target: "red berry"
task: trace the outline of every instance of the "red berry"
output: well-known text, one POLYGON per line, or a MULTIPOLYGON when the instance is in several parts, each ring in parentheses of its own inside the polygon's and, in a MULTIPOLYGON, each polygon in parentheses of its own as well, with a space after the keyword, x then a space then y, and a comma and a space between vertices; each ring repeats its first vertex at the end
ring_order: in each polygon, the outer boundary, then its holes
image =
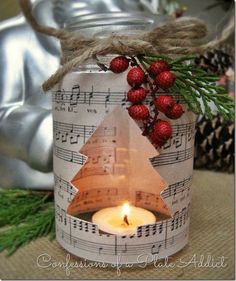
POLYGON ((174 83, 176 78, 174 74, 172 72, 168 71, 164 71, 157 75, 155 81, 158 86, 165 89, 170 87, 173 86, 174 83))
POLYGON ((109 69, 114 73, 121 73, 125 71, 129 66, 129 61, 126 57, 122 56, 117 56, 119 57, 116 57, 111 60, 109 69))
POLYGON ((164 113, 165 113, 169 112, 172 107, 173 107, 175 103, 172 97, 171 96, 163 95, 158 97, 157 97, 154 102, 155 105, 158 110, 164 113))
POLYGON ((151 138, 151 142, 160 147, 161 147, 168 141, 160 140, 160 139, 155 137, 154 133, 152 133, 151 138))
POLYGON ((133 105, 129 107, 128 110, 129 115, 134 119, 140 120, 144 120, 148 118, 149 116, 149 112, 148 108, 144 105, 133 105))
POLYGON ((176 11, 174 13, 175 17, 178 18, 182 16, 183 14, 183 9, 176 9, 176 11))
POLYGON ((141 102, 145 99, 147 94, 147 90, 142 87, 138 87, 140 88, 133 88, 128 91, 127 96, 127 100, 133 103, 137 103, 141 102))
POLYGON ((154 126, 152 136, 154 141, 161 141, 165 142, 166 141, 171 137, 172 133, 172 128, 169 122, 161 120, 159 120, 154 126))
POLYGON ((167 113, 166 111, 166 116, 171 119, 177 119, 181 117, 184 112, 182 105, 178 104, 174 104, 174 105, 167 113))
POLYGON ((163 60, 159 60, 155 62, 150 65, 149 69, 149 73, 154 76, 155 76, 161 73, 161 72, 169 70, 169 66, 167 62, 163 60))
POLYGON ((139 67, 133 67, 128 73, 127 77, 127 81, 129 85, 133 87, 138 86, 139 86, 143 83, 145 82, 146 78, 144 71, 139 67))

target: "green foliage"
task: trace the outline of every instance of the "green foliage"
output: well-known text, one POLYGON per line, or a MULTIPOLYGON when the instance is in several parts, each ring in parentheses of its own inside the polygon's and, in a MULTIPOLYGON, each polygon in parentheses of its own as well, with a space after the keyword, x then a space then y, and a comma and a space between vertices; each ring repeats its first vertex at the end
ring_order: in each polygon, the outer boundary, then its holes
POLYGON ((191 63, 193 56, 189 56, 181 57, 175 60, 171 60, 170 58, 161 56, 137 56, 142 65, 147 70, 150 64, 155 61, 159 59, 165 59, 169 64, 171 71, 175 73, 177 79, 176 80, 174 86, 170 88, 170 92, 178 92, 182 95, 190 110, 197 114, 204 114, 208 119, 212 119, 213 115, 212 110, 208 104, 213 103, 218 110, 220 115, 226 120, 234 120, 234 101, 228 95, 226 89, 222 86, 215 84, 219 79, 218 77, 210 75, 195 65, 191 63))
POLYGON ((39 237, 49 235, 52 240, 55 236, 54 211, 54 205, 52 193, 44 193, 18 189, 0 189, 0 198, 1 202, 0 213, 0 224, 1 228, 0 233, 0 251, 7 250, 7 254, 10 255, 16 251, 20 247, 39 237))

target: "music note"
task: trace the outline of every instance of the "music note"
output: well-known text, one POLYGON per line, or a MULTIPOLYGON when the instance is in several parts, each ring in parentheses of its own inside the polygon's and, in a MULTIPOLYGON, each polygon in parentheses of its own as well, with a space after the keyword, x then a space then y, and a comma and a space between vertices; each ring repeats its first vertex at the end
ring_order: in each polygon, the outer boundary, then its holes
POLYGON ((63 209, 61 209, 61 212, 64 223, 64 225, 67 225, 67 218, 66 211, 63 209))
POLYGON ((55 138, 57 142, 60 138, 60 132, 55 131, 57 132, 55 132, 55 138))
POLYGON ((175 219, 175 228, 176 230, 179 226, 179 212, 178 215, 175 219))
POLYGON ((71 94, 70 99, 70 106, 76 106, 78 103, 79 95, 77 94, 71 94))
POLYGON ((89 94, 89 106, 91 103, 92 98, 93 99, 94 92, 93 87, 93 85, 91 91, 89 94))
POLYGON ((163 147, 163 150, 167 149, 171 147, 173 137, 172 137, 169 139, 168 140, 163 147))
POLYGON ((173 219, 172 218, 171 225, 171 231, 175 230, 174 229, 174 224, 175 220, 173 219))
POLYGON ((110 100, 110 94, 111 96, 110 88, 108 88, 108 93, 105 98, 105 108, 106 108, 110 100))
MULTIPOLYGON (((182 210, 183 218, 183 224, 185 224, 186 223, 187 213, 186 207, 185 206, 182 210)), ((189 207, 188 208, 189 210, 189 207)))
POLYGON ((153 244, 151 248, 151 252, 154 256, 154 254, 159 254, 160 250, 162 245, 160 244, 153 244))
POLYGON ((56 205, 56 217, 59 221, 60 219, 60 207, 57 203, 56 205))
POLYGON ((182 144, 183 134, 179 135, 181 136, 177 136, 174 138, 175 148, 178 148, 182 146, 182 144))
POLYGON ((181 152, 177 151, 175 160, 178 161, 179 159, 179 155, 180 153, 181 152))
POLYGON ((178 228, 179 216, 179 211, 176 211, 174 215, 174 217, 172 221, 171 229, 173 232, 174 228, 177 229, 178 228))
POLYGON ((96 225, 92 225, 92 233, 96 233, 96 225))
POLYGON ((61 103, 64 102, 64 98, 65 90, 64 89, 60 89, 56 91, 55 94, 55 100, 57 103, 61 103))
POLYGON ((73 220, 73 228, 77 228, 77 221, 75 220, 73 220))
POLYGON ((155 235, 156 234, 156 230, 157 226, 155 223, 152 227, 152 235, 155 235))
POLYGON ((72 89, 72 95, 77 95, 78 98, 80 94, 80 85, 77 84, 73 86, 72 89))
POLYGON ((126 242, 124 248, 122 245, 122 253, 126 253, 127 251, 127 244, 126 242))
POLYGON ((55 177, 56 181, 55 182, 56 186, 58 186, 59 187, 58 192, 59 198, 60 196, 63 200, 64 197, 62 191, 62 182, 61 177, 55 177))
POLYGON ((74 152, 72 150, 69 155, 70 155, 70 157, 69 161, 72 162, 74 161, 74 152))
POLYGON ((116 256, 117 254, 117 237, 115 234, 114 239, 114 243, 115 241, 114 246, 114 252, 116 256))
POLYGON ((98 163, 100 162, 98 161, 102 158, 101 157, 100 155, 96 155, 96 157, 92 157, 91 159, 92 161, 90 162, 94 165, 98 163))
POLYGON ((175 200, 176 192, 176 186, 173 191, 175 192, 173 192, 174 198, 175 200))
POLYGON ((125 90, 124 95, 124 96, 122 100, 121 101, 121 106, 125 106, 126 104, 127 98, 127 94, 125 90))
POLYGON ((183 213, 181 211, 181 214, 179 218, 179 227, 182 227, 182 219, 183 213))
POLYGON ((103 249, 103 247, 99 247, 99 254, 100 256, 103 249))
POLYGON ((145 237, 148 237, 150 234, 150 225, 147 225, 145 228, 145 237))
POLYGON ((66 134, 62 134, 61 137, 62 143, 67 142, 68 133, 64 133, 66 134))
POLYGON ((70 144, 77 144, 78 142, 78 138, 79 140, 80 135, 74 135, 70 136, 70 144))
MULTIPOLYGON (((70 129, 70 133, 73 133, 74 131, 74 124, 68 124, 70 129)), ((65 122, 64 124, 66 124, 65 122)))
POLYGON ((187 141, 190 142, 192 138, 193 133, 193 129, 192 129, 191 125, 189 125, 187 131, 187 141))
POLYGON ((142 228, 140 227, 138 227, 137 232, 137 237, 140 237, 138 238, 142 237, 142 228))

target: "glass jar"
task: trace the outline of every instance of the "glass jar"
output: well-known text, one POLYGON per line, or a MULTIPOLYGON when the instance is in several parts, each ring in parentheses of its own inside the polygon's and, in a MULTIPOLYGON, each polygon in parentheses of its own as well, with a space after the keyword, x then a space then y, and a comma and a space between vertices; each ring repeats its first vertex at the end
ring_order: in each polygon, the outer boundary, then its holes
MULTIPOLYGON (((126 95, 129 87, 126 81, 127 71, 118 75, 108 71, 102 71, 92 59, 80 66, 77 70, 66 75, 53 92, 54 148, 55 199, 56 209, 56 233, 58 242, 67 250, 74 255, 90 260, 117 264, 118 258, 120 264, 149 262, 172 255, 183 248, 188 243, 189 221, 189 212, 193 166, 195 115, 186 110, 185 114, 178 120, 171 122, 173 129, 172 137, 159 152, 155 150, 155 154, 149 155, 153 148, 149 142, 144 145, 145 138, 140 129, 140 137, 131 138, 136 125, 131 122, 126 110, 128 106, 126 95), (153 224, 142 223, 133 235, 117 235, 100 231, 99 226, 91 221, 92 213, 106 207, 113 207, 127 198, 133 205, 152 211, 157 217, 157 222, 153 224), (157 180, 150 178, 145 165, 149 158, 158 176, 157 180), (136 160, 131 163, 130 155, 136 150, 136 160), (129 189, 125 187, 129 178, 129 189), (145 156, 146 146, 149 147, 145 156), (120 147, 120 142, 126 148, 120 147)), ((87 36, 97 36, 104 38, 114 32, 120 34, 132 35, 152 29, 158 23, 155 19, 139 14, 117 13, 108 13, 104 14, 92 14, 71 19, 67 23, 66 28, 71 31, 75 31, 87 36)), ((100 62, 108 65, 113 56, 98 57, 100 62)), ((173 98, 181 103, 185 102, 178 93, 172 93, 173 98)), ((167 120, 165 116, 160 114, 160 119, 167 120)), ((147 106, 151 102, 147 97, 147 106)))

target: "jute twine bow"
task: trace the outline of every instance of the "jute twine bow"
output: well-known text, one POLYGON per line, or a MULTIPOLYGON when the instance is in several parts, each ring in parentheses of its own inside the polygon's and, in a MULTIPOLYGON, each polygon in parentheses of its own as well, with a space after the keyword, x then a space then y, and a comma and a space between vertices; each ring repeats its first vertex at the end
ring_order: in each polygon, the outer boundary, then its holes
POLYGON ((68 73, 76 69, 83 62, 98 55, 117 54, 134 56, 139 54, 166 55, 171 56, 203 53, 205 50, 213 48, 225 41, 232 33, 234 29, 234 19, 231 19, 230 23, 224 30, 219 38, 207 43, 203 44, 203 40, 207 34, 207 28, 204 22, 196 18, 183 18, 169 22, 164 25, 155 28, 149 32, 144 32, 138 35, 129 36, 113 34, 106 38, 97 38, 99 37, 88 38, 78 33, 66 31, 62 29, 58 29, 41 25, 36 21, 32 13, 32 7, 29 0, 19 0, 22 11, 32 28, 36 31, 46 35, 52 36, 60 40, 62 49, 62 66, 46 81, 42 85, 44 91, 48 91, 55 85, 68 73))

